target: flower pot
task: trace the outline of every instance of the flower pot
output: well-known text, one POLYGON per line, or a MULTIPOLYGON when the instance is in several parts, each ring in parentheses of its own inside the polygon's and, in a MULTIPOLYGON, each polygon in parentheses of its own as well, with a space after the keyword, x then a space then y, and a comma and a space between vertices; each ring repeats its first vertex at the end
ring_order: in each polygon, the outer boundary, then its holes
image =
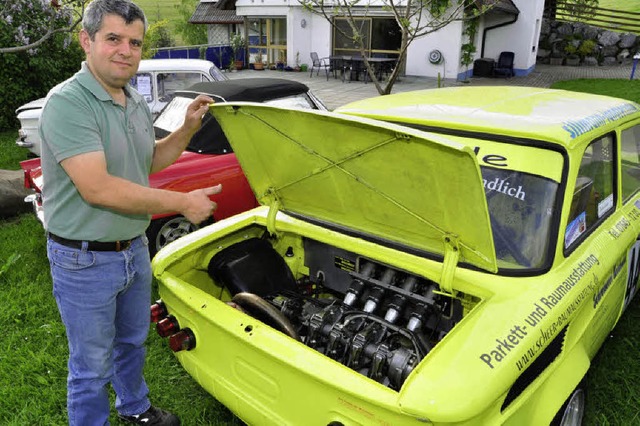
POLYGON ((242 60, 235 60, 235 66, 236 70, 240 70, 243 69, 243 65, 244 65, 242 60))
POLYGON ((564 60, 564 58, 558 57, 551 57, 550 60, 550 65, 562 65, 564 60))
POLYGON ((580 58, 578 57, 574 57, 568 56, 565 61, 565 65, 570 66, 579 66, 580 62, 580 58))
POLYGON ((260 62, 256 62, 253 64, 254 70, 264 70, 264 63, 260 62))

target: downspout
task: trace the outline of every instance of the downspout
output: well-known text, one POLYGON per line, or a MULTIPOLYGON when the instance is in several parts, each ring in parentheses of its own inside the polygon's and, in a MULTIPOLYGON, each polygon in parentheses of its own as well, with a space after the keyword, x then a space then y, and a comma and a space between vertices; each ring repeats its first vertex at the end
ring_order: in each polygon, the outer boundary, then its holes
POLYGON ((484 29, 483 34, 482 40, 481 55, 480 57, 484 58, 485 46, 487 34, 488 31, 492 30, 513 24, 514 23, 518 20, 519 12, 514 15, 514 16, 512 20, 492 26, 484 29))

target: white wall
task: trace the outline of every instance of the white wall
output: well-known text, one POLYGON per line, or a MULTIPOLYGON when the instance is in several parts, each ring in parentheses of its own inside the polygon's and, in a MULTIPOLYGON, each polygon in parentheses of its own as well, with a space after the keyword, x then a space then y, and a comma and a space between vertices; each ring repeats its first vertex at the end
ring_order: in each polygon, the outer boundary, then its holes
MULTIPOLYGON (((515 51, 514 66, 517 75, 525 75, 532 71, 536 62, 536 53, 544 4, 544 0, 513 0, 520 12, 515 23, 495 29, 490 29, 487 33, 485 44, 485 57, 497 59, 501 51, 515 51)), ((497 20, 485 20, 485 26, 489 27, 509 20, 504 17, 497 20)))
POLYGON ((459 72, 461 51, 460 50, 462 34, 462 26, 460 22, 454 22, 446 27, 419 39, 415 39, 410 45, 407 52, 406 75, 436 77, 440 74, 441 78, 456 78, 459 72), (442 63, 438 65, 431 64, 428 59, 429 53, 433 50, 439 50, 442 54, 444 59, 442 63))

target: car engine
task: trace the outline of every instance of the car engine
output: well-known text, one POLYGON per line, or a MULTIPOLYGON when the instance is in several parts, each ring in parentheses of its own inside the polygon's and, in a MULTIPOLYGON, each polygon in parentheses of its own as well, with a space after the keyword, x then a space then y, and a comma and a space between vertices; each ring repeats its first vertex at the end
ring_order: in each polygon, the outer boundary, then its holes
MULTIPOLYGON (((378 382, 398 391, 409 374, 430 351, 454 326, 464 316, 461 301, 438 292, 437 284, 426 279, 332 246, 308 239, 304 240, 304 262, 309 271, 309 275, 295 281, 288 265, 267 240, 253 238, 226 248, 214 256, 209 265, 209 274, 217 281, 224 284, 233 296, 233 304, 240 309, 300 341, 309 347, 378 382)), ((293 248, 289 247, 283 257, 293 256, 293 248)))

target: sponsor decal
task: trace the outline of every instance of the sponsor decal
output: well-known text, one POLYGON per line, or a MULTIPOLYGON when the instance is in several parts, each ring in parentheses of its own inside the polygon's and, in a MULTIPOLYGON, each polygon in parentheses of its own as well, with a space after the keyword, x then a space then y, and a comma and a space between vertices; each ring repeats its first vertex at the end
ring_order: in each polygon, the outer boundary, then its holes
MULTIPOLYGON (((599 265, 599 260, 595 255, 591 254, 577 265, 565 279, 550 293, 541 297, 534 303, 530 312, 527 316, 513 325, 504 336, 495 339, 496 344, 489 350, 479 355, 479 359, 491 370, 504 361, 513 350, 524 341, 525 336, 534 332, 545 316, 552 314, 553 310, 588 273, 595 265, 599 265)), ((540 335, 535 342, 516 363, 518 370, 522 370, 533 359, 537 352, 543 348, 546 342, 552 339, 568 320, 572 314, 595 289, 597 281, 594 273, 594 282, 588 284, 572 301, 564 311, 560 313, 553 323, 545 329, 540 330, 540 335)))
POLYGON ((576 239, 586 231, 586 212, 583 212, 571 222, 567 227, 565 233, 565 247, 567 247, 573 243, 576 239))
POLYGON ((613 237, 617 239, 621 236, 623 232, 627 230, 631 225, 629 221, 626 217, 622 217, 622 218, 618 220, 614 226, 608 230, 608 233, 613 237))
POLYGON ((605 199, 598 203, 598 216, 599 218, 604 216, 607 212, 613 208, 613 194, 608 195, 605 199))
POLYGON ((590 116, 577 120, 570 120, 563 123, 563 129, 569 133, 571 140, 583 134, 634 113, 640 110, 637 104, 625 103, 624 105, 620 105, 602 112, 598 112, 590 116))
POLYGON ((495 191, 507 195, 511 197, 520 199, 521 201, 525 201, 526 195, 525 191, 522 190, 522 186, 520 184, 517 188, 515 187, 510 187, 509 182, 505 179, 496 178, 493 180, 488 182, 485 178, 483 182, 485 190, 495 191))

